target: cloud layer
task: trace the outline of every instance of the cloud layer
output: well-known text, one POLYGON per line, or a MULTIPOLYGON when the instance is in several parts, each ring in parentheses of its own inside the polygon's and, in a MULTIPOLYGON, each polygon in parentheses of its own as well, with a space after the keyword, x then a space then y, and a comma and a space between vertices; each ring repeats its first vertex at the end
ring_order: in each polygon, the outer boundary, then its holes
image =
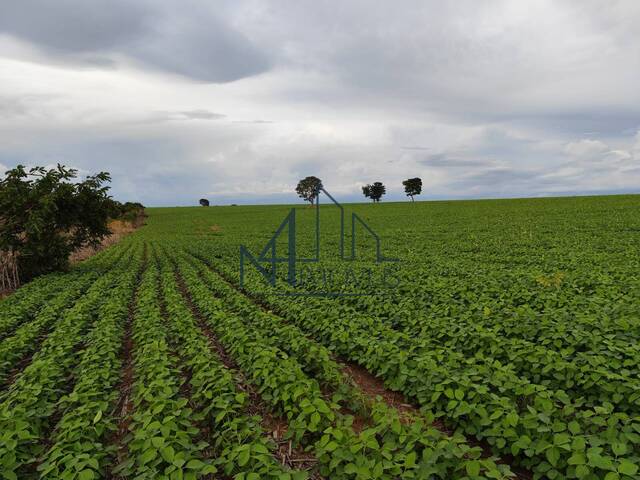
POLYGON ((346 200, 360 199, 360 184, 382 179, 388 186, 389 198, 403 199, 401 179, 422 176, 426 198, 451 198, 638 191, 640 180, 640 44, 637 40, 640 3, 634 0, 611 1, 605 9, 596 1, 412 1, 397 6, 360 1, 346 2, 300 0, 296 2, 247 0, 223 2, 155 0, 98 2, 82 0, 26 0, 6 6, 0 16, 0 165, 66 163, 87 172, 112 171, 114 196, 151 204, 193 204, 206 195, 215 203, 278 202, 295 200, 293 189, 298 178, 313 174, 322 177, 328 189, 346 200))

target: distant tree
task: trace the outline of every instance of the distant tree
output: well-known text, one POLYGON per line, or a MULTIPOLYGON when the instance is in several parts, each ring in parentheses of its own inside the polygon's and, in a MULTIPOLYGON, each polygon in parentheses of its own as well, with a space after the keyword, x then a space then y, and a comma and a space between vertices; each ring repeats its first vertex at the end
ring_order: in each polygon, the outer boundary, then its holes
POLYGON ((322 186, 322 181, 318 178, 314 176, 308 176, 301 180, 300 180, 296 188, 296 191, 300 197, 309 202, 313 205, 314 201, 317 197, 322 186))
POLYGON ((122 220, 132 222, 139 220, 145 216, 144 211, 144 206, 138 202, 128 202, 122 203, 112 199, 109 199, 108 203, 110 208, 109 215, 110 218, 116 220, 122 220))
POLYGON ((415 178, 411 178, 406 180, 402 182, 407 196, 411 197, 412 203, 414 200, 414 195, 418 195, 421 194, 422 186, 422 180, 417 177, 415 178))
POLYGON ((203 198, 199 200, 199 204, 204 207, 208 207, 210 204, 210 202, 206 199, 203 198))
POLYGON ((362 187, 362 190, 365 197, 371 198, 373 202, 379 202, 381 197, 386 193, 386 189, 384 185, 380 182, 375 182, 372 184, 368 184, 362 187))
POLYGON ((110 181, 109 173, 101 172, 81 182, 74 181, 78 171, 59 165, 55 168, 34 167, 28 171, 20 165, 6 173, 4 179, 0 180, 0 251, 16 256, 21 278, 27 280, 44 273, 67 268, 69 255, 79 247, 97 245, 101 239, 110 233, 107 223, 115 205, 107 194, 109 187, 104 185, 110 181))
POLYGON ((371 198, 371 186, 372 185, 368 184, 364 186, 362 186, 362 191, 364 196, 368 198, 371 198))

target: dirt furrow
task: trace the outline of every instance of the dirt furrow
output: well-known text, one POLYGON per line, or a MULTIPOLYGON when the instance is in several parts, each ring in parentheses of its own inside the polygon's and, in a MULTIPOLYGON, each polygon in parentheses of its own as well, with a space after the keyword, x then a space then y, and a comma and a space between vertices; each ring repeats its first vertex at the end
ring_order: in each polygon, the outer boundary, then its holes
MULTIPOLYGON (((378 397, 389 406, 397 410, 405 421, 410 421, 410 417, 421 416, 420 405, 407 399, 402 393, 391 390, 386 387, 383 380, 356 363, 340 358, 332 356, 333 360, 339 365, 344 375, 353 382, 361 393, 372 402, 378 397)), ((276 316, 284 323, 289 323, 273 305, 269 305, 260 299, 250 296, 210 262, 203 258, 190 252, 187 253, 202 263, 228 285, 266 313, 276 316)), ((534 477, 531 472, 514 465, 510 457, 501 457, 498 462, 509 466, 520 480, 529 480, 534 477)), ((485 441, 472 437, 466 436, 469 445, 482 448, 484 458, 493 456, 490 445, 485 441)), ((430 423, 433 427, 448 435, 454 432, 439 420, 430 423)), ((360 420, 356 417, 354 428, 361 424, 360 420)), ((308 339, 315 342, 314 338, 301 332, 308 339)))
POLYGON ((288 424, 286 420, 279 416, 272 415, 269 408, 252 385, 247 380, 235 361, 227 352, 214 333, 207 324, 198 308, 194 303, 183 280, 178 271, 175 272, 179 288, 200 329, 207 338, 212 349, 227 369, 233 371, 237 388, 247 394, 250 400, 246 414, 259 416, 261 420, 260 424, 263 430, 273 439, 277 446, 276 458, 283 465, 292 469, 308 470, 311 474, 310 478, 318 480, 324 478, 314 471, 317 461, 313 456, 299 448, 293 446, 292 442, 286 438, 288 424))
MULTIPOLYGON (((139 285, 148 260, 147 245, 144 246, 142 267, 138 273, 129 306, 123 336, 123 345, 121 354, 122 362, 122 373, 121 380, 117 388, 119 392, 119 396, 114 413, 118 419, 117 428, 109 442, 110 445, 117 445, 116 458, 112 467, 116 467, 125 459, 127 450, 124 440, 127 434, 133 411, 132 388, 134 377, 133 352, 132 326, 134 319, 139 285)), ((109 471, 106 478, 119 478, 112 475, 109 471)))

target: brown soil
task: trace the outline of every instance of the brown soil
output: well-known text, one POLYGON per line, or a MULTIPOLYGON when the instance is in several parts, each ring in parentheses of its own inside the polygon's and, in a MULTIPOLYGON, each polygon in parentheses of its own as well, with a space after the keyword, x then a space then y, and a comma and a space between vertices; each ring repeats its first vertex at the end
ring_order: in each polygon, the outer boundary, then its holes
POLYGON ((293 469, 301 469, 310 471, 312 479, 319 479, 323 478, 313 470, 318 462, 311 454, 305 452, 300 448, 293 446, 292 441, 286 438, 288 423, 284 418, 272 415, 268 407, 253 386, 248 383, 243 373, 235 361, 227 352, 214 333, 205 321, 201 313, 193 302, 183 279, 177 271, 175 273, 179 288, 197 322, 200 329, 209 341, 211 347, 225 367, 234 372, 236 383, 236 388, 244 392, 249 396, 249 400, 246 414, 261 416, 261 426, 265 433, 273 439, 277 446, 276 458, 283 465, 293 469))
MULTIPOLYGON (((386 388, 383 380, 372 374, 364 368, 352 362, 334 358, 337 364, 341 365, 343 374, 354 382, 359 390, 372 401, 378 396, 389 406, 397 409, 404 421, 409 421, 412 416, 420 415, 419 406, 408 401, 402 393, 393 391, 386 388)), ((278 316, 283 323, 288 321, 279 315, 276 308, 248 295, 212 265, 201 258, 193 256, 201 262, 232 288, 244 296, 257 306, 267 313, 278 316)), ((519 479, 526 480, 533 478, 532 473, 528 471, 513 465, 513 460, 511 456, 504 456, 499 463, 508 464, 519 479)), ((483 450, 482 457, 487 458, 493 456, 491 449, 487 442, 466 436, 468 443, 472 446, 479 446, 483 450)), ((367 420, 355 415, 352 428, 357 432, 367 427, 367 420)), ((430 424, 447 435, 451 435, 453 431, 445 426, 442 421, 438 420, 430 424)))
MULTIPOLYGON (((389 406, 397 409, 403 418, 407 418, 411 415, 420 415, 419 409, 414 405, 410 404, 401 393, 390 390, 385 387, 383 380, 375 376, 362 367, 352 362, 333 357, 333 359, 341 368, 342 373, 348 378, 355 387, 371 400, 375 400, 378 395, 389 406)), ((212 266, 203 262, 211 270, 215 273, 226 283, 238 293, 242 295, 266 313, 277 316, 284 324, 286 320, 280 316, 275 314, 271 307, 258 300, 248 296, 212 266)), ((300 333, 312 342, 317 343, 313 338, 301 331, 300 333)), ((354 426, 358 419, 357 417, 354 421, 354 426)))
MULTIPOLYGON (((129 310, 125 326, 125 330, 123 336, 123 346, 121 354, 122 362, 122 373, 121 380, 117 388, 119 392, 119 398, 114 413, 118 419, 117 428, 112 437, 109 443, 117 445, 116 460, 113 465, 114 468, 126 458, 127 450, 124 440, 128 432, 134 407, 132 397, 132 387, 134 379, 133 351, 132 326, 134 320, 138 289, 147 260, 147 247, 145 243, 143 257, 143 268, 138 272, 138 276, 136 284, 129 306, 129 310)), ((112 476, 109 472, 108 478, 118 478, 112 476)))
MULTIPOLYGON (((338 361, 343 367, 343 373, 353 380, 361 391, 371 399, 378 397, 389 406, 398 410, 401 416, 401 420, 405 422, 410 422, 412 418, 420 415, 420 411, 418 406, 408 402, 406 398, 403 394, 389 390, 384 386, 384 382, 380 378, 376 377, 359 365, 346 361, 338 361)), ((513 459, 510 457, 502 457, 502 463, 509 464, 516 475, 519 479, 527 480, 532 478, 532 473, 511 465, 513 459)), ((482 448, 482 457, 487 458, 493 456, 490 447, 486 442, 477 440, 467 436, 467 441, 470 445, 482 448)), ((440 420, 435 420, 431 425, 447 435, 452 435, 454 432, 450 429, 440 420)), ((356 423, 354 420, 354 431, 356 427, 356 423)))
POLYGON ((115 244, 144 224, 144 217, 140 217, 132 222, 117 220, 110 221, 108 225, 109 229, 112 233, 103 239, 97 247, 86 246, 77 250, 70 255, 69 260, 71 264, 75 264, 87 259, 101 251, 115 244))
MULTIPOLYGON (((409 422, 412 417, 420 416, 420 410, 414 405, 408 403, 405 397, 401 393, 392 391, 386 388, 382 379, 375 376, 362 367, 354 363, 342 360, 336 360, 340 365, 342 369, 342 373, 353 381, 357 385, 358 389, 368 397, 374 401, 378 396, 382 402, 395 409, 400 413, 402 419, 409 422)), ((436 427, 448 433, 443 425, 437 424, 436 427)))
POLYGON ((6 379, 5 386, 10 387, 14 383, 17 378, 22 372, 31 362, 33 357, 33 352, 27 356, 21 359, 15 364, 13 369, 10 372, 6 379))

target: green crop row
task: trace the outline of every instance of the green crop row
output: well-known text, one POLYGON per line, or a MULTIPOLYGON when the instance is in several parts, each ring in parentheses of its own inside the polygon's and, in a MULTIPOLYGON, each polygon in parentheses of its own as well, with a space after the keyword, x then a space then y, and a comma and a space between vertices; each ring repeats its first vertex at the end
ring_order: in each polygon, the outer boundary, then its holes
POLYGON ((109 272, 94 283, 84 296, 79 299, 73 307, 64 312, 54 328, 30 363, 2 397, 0 405, 0 474, 9 480, 22 478, 17 474, 31 468, 43 451, 42 437, 53 427, 50 423, 60 397, 67 393, 69 372, 76 364, 81 353, 83 339, 86 332, 93 330, 100 306, 107 300, 111 288, 118 280, 122 271, 126 269, 126 259, 122 258, 111 268, 109 272))
MULTIPOLYGON (((441 345, 466 355, 499 361, 508 366, 518 375, 556 390, 563 390, 573 399, 585 397, 589 406, 598 406, 605 402, 611 403, 618 409, 631 415, 640 415, 640 382, 636 376, 624 371, 613 372, 607 358, 599 355, 577 353, 570 362, 561 353, 516 337, 505 337, 479 325, 461 328, 449 322, 438 324, 423 319, 421 327, 402 327, 403 332, 416 332, 414 335, 424 341, 425 349, 435 345, 441 345)), ((421 320, 417 314, 417 321, 421 320)))
POLYGON ((449 438, 417 418, 410 426, 403 425, 397 416, 379 403, 374 408, 378 413, 372 426, 357 434, 349 427, 353 417, 341 418, 339 397, 330 402, 324 400, 317 384, 306 377, 298 360, 287 356, 276 344, 277 330, 267 327, 260 328, 255 322, 244 323, 242 319, 226 311, 227 300, 214 299, 198 276, 203 272, 196 270, 185 259, 178 258, 179 267, 195 303, 204 313, 211 326, 242 368, 250 373, 250 381, 255 382, 265 400, 279 407, 289 420, 290 431, 295 439, 312 445, 321 465, 320 472, 332 478, 385 478, 418 478, 427 473, 438 478, 505 478, 510 475, 507 467, 499 467, 490 459, 479 459, 480 451, 465 445, 462 437, 449 438))
MULTIPOLYGON (((298 263, 300 285, 269 287, 254 266, 247 264, 246 290, 239 289, 238 245, 260 253, 291 206, 244 206, 201 209, 149 209, 146 225, 116 245, 63 273, 42 276, 0 302, 0 477, 9 479, 188 478, 249 480, 348 479, 460 479, 513 478, 512 470, 528 470, 535 479, 640 480, 640 323, 639 196, 614 197, 466 202, 418 202, 414 204, 342 205, 345 213, 355 212, 380 235, 383 255, 402 259, 392 265, 399 286, 369 295, 334 298, 288 297, 285 293, 323 290, 322 279, 301 275, 308 263, 298 263), (393 408, 348 376, 353 363, 384 381, 386 389, 402 393, 420 411, 393 408), (281 458, 289 441, 296 452, 285 468, 281 458), (274 421, 280 446, 271 440, 274 421)), ((356 261, 345 262, 339 257, 340 210, 323 204, 321 211, 320 265, 333 271, 377 269, 374 240, 358 225, 356 261)), ((316 244, 314 207, 296 209, 296 251, 299 258, 311 258, 316 244)), ((360 294, 360 286, 336 278, 332 286, 345 293, 360 294)), ((277 242, 278 257, 288 255, 286 233, 277 242)), ((285 280, 287 264, 278 265, 279 278, 285 280)))
POLYGON ((307 298, 303 301, 279 296, 263 298, 287 318, 337 351, 387 379, 390 387, 403 392, 472 435, 487 439, 497 452, 513 454, 522 465, 533 469, 538 477, 563 478, 597 478, 613 472, 622 476, 637 472, 632 466, 638 461, 637 446, 640 442, 640 425, 624 414, 614 414, 606 404, 593 410, 575 408, 568 397, 521 380, 507 368, 497 363, 484 365, 462 357, 449 350, 420 348, 420 341, 389 329, 377 321, 354 315, 346 316, 340 308, 331 308, 325 303, 307 298))
MULTIPOLYGON (((46 301, 52 298, 60 292, 65 290, 66 286, 73 279, 68 275, 55 274, 44 278, 39 278, 30 283, 2 301, 0 313, 0 339, 5 338, 11 334, 13 330, 21 324, 30 320, 42 306, 46 301)), ((74 276, 82 277, 82 273, 77 272, 74 276)))
POLYGON ((166 256, 160 255, 161 274, 161 289, 169 318, 168 333, 173 337, 188 370, 191 393, 190 401, 202 422, 208 426, 215 465, 226 475, 232 475, 236 479, 248 479, 301 480, 307 477, 305 472, 285 470, 273 457, 274 444, 265 437, 260 426, 261 417, 257 416, 248 416, 243 413, 247 408, 249 400, 247 394, 235 388, 233 373, 222 364, 204 335, 179 290, 171 263, 166 256))
MULTIPOLYGON (((574 278, 569 292, 556 288, 555 283, 569 282, 561 275, 531 277, 526 281, 513 273, 502 279, 494 266, 491 270, 494 277, 478 276, 478 265, 462 265, 452 274, 450 259, 447 264, 448 272, 442 266, 441 276, 434 275, 433 271, 416 285, 409 278, 404 282, 402 296, 397 296, 395 302, 372 302, 359 296, 340 300, 357 306, 358 310, 388 319, 398 327, 416 334, 430 330, 432 325, 470 330, 470 335, 478 328, 516 342, 521 341, 561 353, 564 360, 574 361, 581 366, 592 365, 602 372, 603 377, 618 373, 636 379, 640 373, 640 348, 635 340, 640 334, 640 323, 634 310, 625 305, 614 307, 608 303, 580 295, 590 282, 586 279, 574 278), (504 292, 515 289, 522 298, 515 298, 504 292)), ((589 294, 627 298, 631 301, 640 299, 640 294, 632 281, 608 279, 603 275, 598 291, 589 294)))
POLYGON ((165 333, 166 327, 161 311, 157 293, 159 273, 156 263, 152 260, 144 273, 138 290, 132 329, 134 378, 131 392, 133 407, 127 434, 123 441, 126 446, 126 453, 111 474, 143 479, 190 480, 216 471, 215 467, 203 459, 203 450, 208 444, 198 439, 199 431, 194 425, 192 419, 193 412, 188 405, 188 399, 180 394, 180 374, 170 350, 165 333))
POLYGON ((37 314, 34 319, 24 324, 0 344, 0 385, 4 384, 12 370, 20 359, 37 350, 39 338, 43 337, 47 330, 53 326, 65 309, 71 307, 74 303, 97 278, 97 274, 88 273, 79 277, 70 277, 68 283, 63 291, 50 300, 37 314))
POLYGON ((136 279, 143 264, 143 250, 136 247, 130 258, 131 262, 126 270, 121 272, 118 283, 109 291, 109 296, 99 309, 95 327, 88 337, 79 365, 74 371, 77 381, 71 393, 60 398, 57 408, 61 413, 61 418, 53 431, 51 447, 44 453, 38 467, 41 478, 73 480, 87 480, 103 477, 112 458, 113 446, 107 444, 117 425, 115 408, 118 395, 117 385, 122 368, 121 351, 122 338, 130 304, 135 287, 136 279))
MULTIPOLYGON (((617 410, 633 415, 640 413, 640 382, 636 374, 626 369, 613 371, 609 358, 592 352, 559 352, 518 337, 503 336, 490 327, 483 326, 481 321, 476 322, 462 318, 455 322, 448 318, 435 319, 415 311, 415 306, 396 305, 392 318, 383 319, 386 314, 378 315, 368 302, 359 297, 342 297, 341 302, 355 306, 356 310, 351 316, 366 314, 383 320, 384 325, 418 338, 422 341, 420 348, 430 349, 443 347, 479 360, 498 361, 512 370, 514 374, 554 390, 563 390, 574 400, 585 398, 590 407, 600 406, 605 402, 613 404, 617 410)), ((638 351, 634 364, 640 363, 640 349, 638 351)), ((629 350, 638 348, 634 345, 629 345, 629 350)), ((491 315, 488 310, 484 316, 491 315)))
POLYGON ((50 301, 58 301, 57 296, 68 294, 68 290, 74 290, 73 281, 95 276, 99 270, 108 271, 109 260, 126 254, 126 248, 118 248, 104 252, 78 265, 73 271, 68 274, 55 273, 36 278, 5 299, 0 306, 0 340, 11 335, 16 328, 34 318, 50 301))

